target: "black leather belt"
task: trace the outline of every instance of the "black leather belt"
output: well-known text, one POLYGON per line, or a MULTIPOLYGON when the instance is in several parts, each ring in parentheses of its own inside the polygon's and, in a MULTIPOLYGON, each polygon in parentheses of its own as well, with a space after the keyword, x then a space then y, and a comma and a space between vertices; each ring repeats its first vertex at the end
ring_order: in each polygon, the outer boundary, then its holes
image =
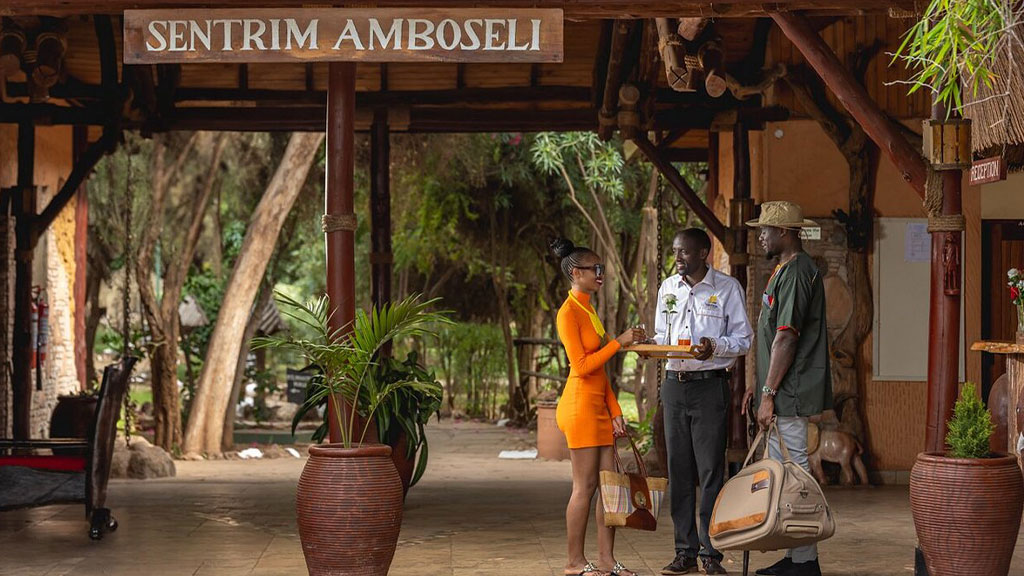
POLYGON ((717 378, 727 379, 729 375, 728 371, 724 369, 716 370, 684 371, 666 371, 667 377, 673 377, 680 381, 690 381, 717 378))

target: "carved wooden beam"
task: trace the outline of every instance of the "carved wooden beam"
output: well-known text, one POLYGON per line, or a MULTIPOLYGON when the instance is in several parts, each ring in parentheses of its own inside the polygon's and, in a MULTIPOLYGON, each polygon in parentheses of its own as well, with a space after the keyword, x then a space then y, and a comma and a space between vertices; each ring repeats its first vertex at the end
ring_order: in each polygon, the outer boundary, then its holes
MULTIPOLYGON (((680 17, 709 18, 762 16, 772 9, 801 10, 813 14, 847 15, 888 14, 891 7, 915 12, 920 10, 913 0, 779 0, 769 3, 759 0, 741 0, 682 2, 637 2, 629 0, 617 0, 600 2, 568 0, 538 2, 534 0, 505 0, 491 3, 496 11, 505 8, 530 8, 542 5, 546 8, 563 8, 566 19, 680 17)), ((210 8, 210 0, 6 0, 0 7, 0 16, 30 15, 61 16, 92 14, 121 14, 125 9, 190 8, 210 8)), ((416 8, 475 8, 480 6, 479 0, 430 0, 415 3, 416 8)), ((216 5, 225 8, 266 8, 267 0, 225 0, 216 5)), ((409 0, 378 0, 372 4, 379 8, 411 6, 409 0)), ((308 6, 308 0, 276 0, 272 5, 282 8, 308 6)))
POLYGON ((665 71, 668 84, 675 91, 689 91, 687 80, 688 73, 685 63, 685 47, 681 36, 673 32, 672 20, 664 18, 657 18, 656 23, 658 34, 658 47, 665 67, 665 71))
POLYGON ((620 19, 615 21, 612 33, 612 38, 610 47, 601 108, 598 115, 598 135, 603 140, 609 140, 614 132, 616 124, 616 115, 618 106, 619 89, 622 83, 622 71, 623 57, 633 25, 632 21, 620 19))
POLYGON ((709 23, 709 19, 701 17, 689 17, 687 18, 680 18, 678 22, 677 31, 678 35, 688 41, 694 41, 701 33, 709 23))
POLYGON ((717 98, 723 95, 727 89, 727 83, 723 63, 724 57, 720 44, 715 41, 709 41, 702 45, 698 52, 698 61, 704 73, 704 78, 705 88, 709 96, 717 98))
POLYGON ((76 162, 70 174, 60 190, 52 198, 44 209, 32 222, 33 234, 36 238, 44 232, 72 198, 78 193, 80 185, 91 173, 98 161, 106 154, 113 150, 116 143, 111 133, 108 133, 97 141, 89 145, 76 162))
POLYGON ((731 235, 724 225, 709 207, 704 203, 670 162, 647 138, 645 134, 638 134, 633 140, 637 147, 676 190, 690 209, 697 215, 711 233, 726 246, 731 246, 731 235))
POLYGON ((804 15, 790 12, 778 12, 771 15, 783 32, 798 49, 843 105, 871 138, 889 157, 900 172, 903 179, 915 189, 923 199, 925 194, 926 164, 920 152, 914 149, 881 109, 870 97, 865 89, 839 60, 831 49, 816 31, 804 15))

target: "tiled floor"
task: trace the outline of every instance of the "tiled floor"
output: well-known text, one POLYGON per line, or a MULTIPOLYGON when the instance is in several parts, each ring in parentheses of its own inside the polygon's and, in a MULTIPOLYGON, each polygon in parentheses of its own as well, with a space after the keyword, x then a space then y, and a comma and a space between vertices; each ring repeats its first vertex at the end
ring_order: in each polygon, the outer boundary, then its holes
MULTIPOLYGON (((122 527, 100 543, 88 541, 81 506, 55 506, 31 510, 0 513, 0 576, 302 575, 306 573, 294 523, 294 488, 303 463, 300 459, 256 461, 178 462, 178 478, 158 481, 117 481, 111 487, 109 502, 122 527)), ((430 428, 432 462, 422 483, 410 492, 399 546, 391 572, 395 576, 452 575, 558 575, 565 560, 563 513, 569 490, 569 463, 497 460, 498 450, 524 448, 532 442, 528 436, 482 425, 448 423, 430 428)), ((911 575, 915 540, 905 487, 829 490, 828 495, 840 521, 837 536, 821 545, 823 570, 828 575, 911 575)), ((672 557, 672 537, 669 519, 663 515, 663 527, 654 533, 620 531, 617 558, 642 574, 655 574, 672 557)), ((1012 574, 1024 574, 1024 537, 1020 537, 1012 574)), ((739 554, 729 554, 725 565, 734 575, 740 572, 739 554)), ((773 562, 778 555, 753 555, 753 568, 773 562)), ((592 551, 597 541, 591 535, 588 547, 592 551)))

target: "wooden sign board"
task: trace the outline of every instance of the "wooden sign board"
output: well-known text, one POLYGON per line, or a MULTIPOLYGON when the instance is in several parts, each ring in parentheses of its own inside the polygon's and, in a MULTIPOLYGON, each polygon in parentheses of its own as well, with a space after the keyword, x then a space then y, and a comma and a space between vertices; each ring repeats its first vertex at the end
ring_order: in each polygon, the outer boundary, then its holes
POLYGON ((387 9, 281 8, 262 9, 160 10, 125 10, 124 15, 124 63, 130 64, 213 62, 270 62, 355 61, 378 62, 431 61, 452 62, 563 62, 563 13, 561 9, 438 9, 416 8, 387 9))
POLYGON ((1005 180, 1007 175, 1006 163, 1003 157, 997 156, 973 162, 970 172, 969 179, 969 184, 973 186, 1005 180))

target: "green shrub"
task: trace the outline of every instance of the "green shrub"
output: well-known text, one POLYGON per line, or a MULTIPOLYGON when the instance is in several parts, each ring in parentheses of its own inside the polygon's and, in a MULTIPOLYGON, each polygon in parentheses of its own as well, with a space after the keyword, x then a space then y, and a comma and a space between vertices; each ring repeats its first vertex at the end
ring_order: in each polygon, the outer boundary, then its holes
POLYGON ((949 422, 949 429, 946 439, 946 443, 949 448, 949 456, 956 458, 985 458, 990 456, 990 438, 996 426, 991 422, 991 416, 978 395, 973 383, 968 382, 964 384, 959 398, 956 403, 953 417, 949 422))

